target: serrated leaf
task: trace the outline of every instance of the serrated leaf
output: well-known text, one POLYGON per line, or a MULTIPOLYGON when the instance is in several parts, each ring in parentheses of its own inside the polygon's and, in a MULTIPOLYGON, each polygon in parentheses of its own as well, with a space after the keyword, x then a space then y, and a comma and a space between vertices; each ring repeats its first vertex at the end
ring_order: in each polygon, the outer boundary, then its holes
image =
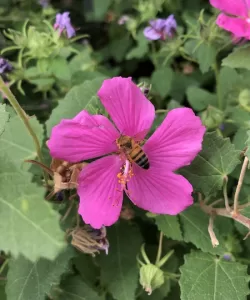
POLYGON ((249 44, 246 48, 246 46, 239 48, 237 48, 225 58, 222 61, 222 65, 225 66, 232 68, 242 68, 250 70, 250 62, 249 53, 250 49, 249 44))
POLYGON ((208 232, 209 216, 202 211, 199 207, 192 206, 180 214, 180 220, 182 225, 183 231, 183 235, 184 241, 193 243, 196 247, 200 249, 204 252, 207 252, 215 254, 222 254, 226 251, 223 238, 220 234, 215 225, 214 227, 214 231, 218 240, 219 240, 220 245, 214 248, 212 246, 211 240, 208 232))
POLYGON ((212 106, 216 106, 217 99, 216 95, 209 92, 205 90, 198 87, 192 86, 190 87, 189 87, 187 91, 187 95, 188 101, 192 107, 194 109, 197 111, 201 111, 205 109, 210 105, 212 106))
POLYGON ((203 142, 202 150, 191 164, 191 165, 182 169, 181 172, 191 183, 196 191, 200 191, 206 196, 214 194, 219 190, 222 189, 223 183, 223 178, 231 173, 240 162, 239 157, 239 151, 235 150, 234 145, 230 142, 229 138, 223 138, 216 133, 212 132, 205 135, 203 142))
POLYGON ((137 228, 126 224, 125 222, 119 222, 108 229, 108 237, 110 245, 111 244, 108 256, 102 255, 100 256, 101 278, 102 283, 105 284, 110 292, 116 300, 130 300, 135 298, 135 292, 137 287, 139 270, 137 269, 136 256, 139 252, 142 241, 141 236, 137 228))
POLYGON ((19 255, 23 254, 27 258, 34 261, 41 257, 49 259, 54 259, 64 246, 64 232, 60 229, 59 220, 60 216, 44 198, 44 189, 31 182, 32 180, 32 174, 21 170, 13 164, 9 158, 0 154, 0 163, 1 167, 0 180, 0 188, 1 192, 0 199, 0 225, 1 231, 0 240, 1 250, 11 253, 15 258, 19 255))
POLYGON ((59 285, 60 281, 61 275, 69 271, 69 260, 76 254, 72 248, 68 247, 53 261, 48 260, 44 259, 39 259, 38 261, 32 262, 26 259, 22 256, 20 256, 16 259, 12 259, 9 264, 9 269, 7 277, 7 281, 6 292, 8 300, 44 300, 45 296, 48 295, 53 285, 54 286, 59 285))
POLYGON ((61 284, 61 289, 58 291, 59 297, 55 299, 62 300, 104 300, 104 296, 99 296, 97 292, 93 289, 91 288, 83 281, 82 280, 80 276, 72 276, 74 277, 69 277, 64 280, 61 284))
POLYGON ((4 104, 0 104, 0 137, 3 132, 4 132, 5 126, 9 118, 9 114, 8 111, 7 113, 5 109, 6 105, 4 104))
MULTIPOLYGON (((17 116, 13 116, 6 124, 4 133, 1 136, 0 142, 1 144, 1 151, 11 162, 20 167, 26 159, 34 159, 36 156, 36 152, 35 145, 33 140, 29 134, 22 120, 17 116)), ((43 132, 42 127, 36 119, 35 117, 31 117, 29 121, 39 140, 41 143, 43 136, 43 132)))
POLYGON ((250 158, 250 130, 248 131, 247 132, 247 137, 246 146, 248 147, 246 153, 245 153, 249 160, 250 158))
POLYGON ((163 232, 165 236, 174 240, 179 240, 179 241, 183 240, 181 231, 179 221, 177 216, 165 215, 157 215, 155 218, 156 224, 159 230, 163 232))
POLYGON ((166 67, 164 68, 155 70, 152 75, 151 80, 152 84, 152 88, 157 92, 158 92, 160 96, 164 98, 166 96, 167 96, 170 91, 172 85, 173 77, 173 72, 170 68, 166 67))
POLYGON ((47 123, 48 133, 50 133, 51 129, 63 119, 68 119, 73 117, 84 109, 94 114, 98 112, 102 107, 101 103, 96 94, 101 85, 103 81, 103 78, 97 78, 90 81, 86 81, 82 84, 78 86, 73 87, 67 94, 63 100, 60 100, 58 105, 53 111, 47 123))
POLYGON ((246 297, 249 293, 248 283, 249 279, 247 272, 247 265, 242 265, 236 262, 228 262, 211 255, 200 252, 194 252, 185 256, 185 264, 180 268, 181 274, 180 282, 181 292, 181 300, 246 300, 246 297))

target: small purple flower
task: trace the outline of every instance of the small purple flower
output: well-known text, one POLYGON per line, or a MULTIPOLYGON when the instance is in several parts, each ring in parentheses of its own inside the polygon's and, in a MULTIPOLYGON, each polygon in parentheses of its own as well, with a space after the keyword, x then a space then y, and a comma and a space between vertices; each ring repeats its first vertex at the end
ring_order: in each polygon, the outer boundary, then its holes
POLYGON ((49 5, 49 0, 39 0, 38 2, 43 8, 47 8, 49 5))
POLYGON ((230 253, 225 253, 223 256, 223 258, 227 261, 231 261, 232 259, 232 257, 230 253))
POLYGON ((2 58, 0 58, 0 74, 2 74, 8 72, 12 70, 12 66, 10 64, 6 59, 2 58))
POLYGON ((172 37, 174 32, 176 29, 177 25, 174 15, 170 15, 167 19, 158 19, 152 20, 149 22, 150 26, 146 27, 144 30, 144 35, 147 39, 152 40, 160 40, 158 39, 164 40, 168 37, 172 37))
POLYGON ((120 25, 124 25, 129 19, 129 17, 130 16, 124 15, 119 18, 117 23, 120 25))
POLYGON ((69 16, 69 12, 65 12, 62 14, 58 13, 56 16, 56 21, 54 25, 54 29, 59 29, 59 34, 60 34, 65 30, 66 30, 68 38, 70 38, 74 36, 75 34, 75 30, 71 24, 71 21, 69 16))

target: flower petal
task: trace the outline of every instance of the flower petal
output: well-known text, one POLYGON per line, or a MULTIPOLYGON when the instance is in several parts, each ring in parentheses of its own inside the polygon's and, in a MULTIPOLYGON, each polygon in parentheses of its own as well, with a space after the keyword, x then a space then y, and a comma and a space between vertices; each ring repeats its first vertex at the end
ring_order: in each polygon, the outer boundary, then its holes
POLYGON ((222 13, 217 17, 216 24, 220 27, 228 31, 233 33, 236 37, 246 37, 244 38, 250 39, 250 24, 248 23, 243 19, 230 17, 222 13))
POLYGON ((139 207, 154 213, 176 215, 182 211, 193 203, 193 199, 191 195, 193 189, 191 185, 183 176, 172 173, 161 167, 154 166, 149 168, 149 170, 145 170, 136 165, 133 165, 133 171, 134 175, 127 184, 128 187, 129 197, 133 203, 139 207))
POLYGON ((83 111, 71 120, 63 120, 52 129, 51 137, 48 142, 48 147, 49 147, 51 156, 57 158, 65 160, 69 162, 77 162, 98 157, 118 150, 115 141, 119 136, 118 132, 110 121, 105 116, 99 115, 90 115, 87 111, 83 111))
POLYGON ((111 117, 121 134, 131 136, 131 137, 136 136, 143 139, 150 128, 153 122, 155 115, 155 110, 153 105, 144 95, 139 88, 132 82, 131 78, 113 77, 115 78, 104 80, 104 81, 98 93, 102 103, 111 117))
POLYGON ((121 190, 121 186, 118 182, 117 174, 119 173, 122 164, 119 156, 112 155, 97 160, 86 166, 82 171, 79 177, 79 184, 77 192, 80 197, 79 213, 82 217, 85 223, 89 224, 94 228, 100 228, 103 226, 110 226, 118 220, 122 205, 123 195, 123 191, 121 190))
POLYGON ((157 40, 161 38, 161 33, 160 33, 156 31, 155 30, 155 29, 149 26, 145 28, 143 32, 144 36, 149 40, 157 40))
POLYGON ((205 132, 205 128, 202 124, 200 118, 195 116, 194 112, 188 108, 178 108, 170 111, 160 126, 149 139, 146 143, 143 148, 149 159, 150 167, 155 165, 159 167, 161 166, 170 171, 176 170, 182 166, 189 165, 201 149, 203 136, 205 132))
POLYGON ((232 15, 238 16, 247 17, 249 6, 249 0, 210 0, 210 4, 216 8, 222 11, 232 15))

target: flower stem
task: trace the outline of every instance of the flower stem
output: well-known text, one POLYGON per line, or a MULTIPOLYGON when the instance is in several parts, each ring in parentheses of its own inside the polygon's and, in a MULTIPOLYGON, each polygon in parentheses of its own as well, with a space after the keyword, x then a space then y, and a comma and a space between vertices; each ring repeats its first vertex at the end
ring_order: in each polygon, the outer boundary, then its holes
POLYGON ((156 260, 155 264, 157 265, 159 262, 161 258, 162 252, 162 245, 163 237, 163 233, 161 230, 160 235, 158 249, 156 260))
POLYGON ((239 196, 243 182, 248 165, 249 160, 247 159, 249 158, 245 157, 244 160, 240 174, 240 175, 236 189, 234 197, 234 209, 233 213, 236 214, 237 214, 238 208, 238 202, 239 196))
MULTIPOLYGON (((6 97, 16 112, 17 114, 23 122, 33 140, 36 150, 38 158, 41 163, 43 162, 41 150, 39 141, 34 131, 29 122, 29 120, 26 114, 19 104, 12 92, 11 92, 9 88, 4 82, 1 76, 0 77, 0 89, 6 97)), ((44 172, 44 177, 46 186, 48 182, 48 178, 46 172, 44 172)))
POLYGON ((230 213, 231 209, 229 205, 229 202, 227 192, 227 188, 228 178, 229 177, 225 176, 223 182, 223 194, 225 202, 225 206, 228 212, 229 211, 230 213))
POLYGON ((9 261, 9 259, 6 259, 3 263, 0 269, 0 274, 3 272, 9 261))

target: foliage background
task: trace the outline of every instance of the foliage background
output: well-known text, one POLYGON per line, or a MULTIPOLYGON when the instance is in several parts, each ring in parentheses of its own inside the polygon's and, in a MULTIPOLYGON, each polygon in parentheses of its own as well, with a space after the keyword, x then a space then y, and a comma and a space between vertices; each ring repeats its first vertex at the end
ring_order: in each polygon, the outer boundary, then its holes
MULTIPOLYGON (((231 210, 237 194, 237 186, 243 160, 247 162, 249 152, 242 152, 249 145, 250 109, 250 51, 248 42, 234 44, 229 34, 219 29, 215 24, 216 12, 206 0, 77 0, 51 1, 48 7, 43 9, 37 0, 0 0, 0 44, 2 55, 13 64, 13 71, 2 76, 24 110, 41 146, 44 161, 48 166, 51 162, 45 142, 48 138, 52 127, 63 118, 71 118, 84 108, 93 113, 104 113, 96 94, 104 78, 120 75, 126 77, 131 76, 135 82, 151 85, 149 97, 156 107, 157 115, 153 130, 161 123, 168 110, 183 106, 191 107, 201 118, 207 129, 202 151, 190 166, 179 171, 192 183, 195 191, 195 204, 178 216, 152 215, 133 206, 126 199, 124 210, 118 223, 107 229, 107 235, 110 245, 108 256, 103 252, 95 257, 82 253, 71 245, 71 239, 65 240, 65 232, 75 226, 78 199, 68 200, 73 191, 65 192, 62 201, 55 196, 50 202, 44 200, 45 192, 42 170, 23 161, 37 158, 37 149, 24 124, 9 104, 8 100, 1 97, 0 116, 0 267, 0 300, 6 300, 84 300, 142 300, 146 299, 161 300, 179 299, 186 300, 240 300, 247 299, 249 288, 250 239, 244 238, 248 232, 250 212, 248 205, 250 186, 250 171, 246 170, 239 199, 240 217, 225 210, 223 199, 228 199, 231 210), (157 17, 165 18, 170 14, 174 14, 178 24, 175 38, 154 42, 146 40, 142 32, 150 19, 157 17), (72 23, 77 30, 77 39, 57 38, 52 27, 56 12, 70 11, 72 23), (155 258, 160 250, 163 257, 173 250, 172 255, 162 267, 155 267, 155 258), (131 19, 123 25, 118 25, 118 19, 126 14, 131 19), (137 261, 137 257, 152 263, 143 268, 137 261), (142 288, 146 284, 155 290, 149 296, 142 288), (72 208, 66 220, 61 219, 72 204, 72 208), (214 248, 215 236, 220 244, 214 248), (198 201, 198 194, 207 201, 198 201)), ((6 91, 6 87, 0 82, 1 91, 6 91)))

